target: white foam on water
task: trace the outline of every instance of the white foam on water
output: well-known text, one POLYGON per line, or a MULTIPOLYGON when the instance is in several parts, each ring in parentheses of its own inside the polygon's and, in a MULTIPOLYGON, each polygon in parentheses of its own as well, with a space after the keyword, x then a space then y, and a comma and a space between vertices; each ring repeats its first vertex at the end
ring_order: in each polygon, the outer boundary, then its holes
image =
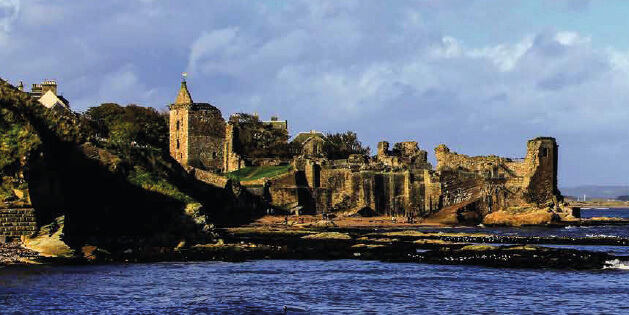
POLYGON ((606 261, 604 266, 603 269, 610 269, 625 270, 629 270, 629 262, 627 261, 622 261, 618 259, 613 259, 615 260, 606 261))
POLYGON ((618 238, 620 237, 615 235, 597 234, 586 234, 586 237, 599 238, 618 238))

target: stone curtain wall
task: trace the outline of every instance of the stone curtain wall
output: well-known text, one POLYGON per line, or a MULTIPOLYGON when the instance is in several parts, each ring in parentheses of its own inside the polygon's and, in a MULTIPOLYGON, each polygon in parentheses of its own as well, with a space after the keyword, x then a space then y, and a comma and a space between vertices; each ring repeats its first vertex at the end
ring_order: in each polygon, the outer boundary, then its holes
POLYGON ((211 172, 200 169, 192 169, 191 172, 197 180, 210 184, 217 187, 224 188, 228 187, 229 179, 227 178, 211 172))
POLYGON ((353 171, 349 169, 336 169, 322 168, 320 178, 321 188, 316 189, 317 213, 325 212, 346 211, 354 212, 365 208, 369 208, 382 215, 397 216, 420 216, 426 211, 424 206, 423 171, 413 174, 409 171, 389 172, 367 171, 353 171))

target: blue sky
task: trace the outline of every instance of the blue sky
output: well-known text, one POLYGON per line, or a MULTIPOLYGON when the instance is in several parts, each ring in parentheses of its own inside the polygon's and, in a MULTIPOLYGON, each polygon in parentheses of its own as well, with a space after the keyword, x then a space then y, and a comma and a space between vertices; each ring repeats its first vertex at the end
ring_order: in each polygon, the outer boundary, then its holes
POLYGON ((0 77, 14 83, 22 79, 28 86, 48 78, 58 79, 60 90, 78 112, 103 102, 134 103, 163 109, 174 100, 182 72, 187 71, 193 99, 200 102, 210 102, 221 109, 225 117, 234 112, 256 112, 265 118, 277 114, 288 120, 291 133, 313 129, 330 132, 353 130, 374 149, 378 141, 418 141, 434 160, 433 148, 443 142, 456 152, 470 155, 491 154, 514 157, 525 155, 526 140, 539 136, 555 136, 560 144, 560 186, 591 184, 629 184, 629 76, 629 0, 599 0, 507 1, 503 0, 395 1, 358 0, 230 1, 191 0, 183 1, 131 0, 93 1, 0 0, 0 77))

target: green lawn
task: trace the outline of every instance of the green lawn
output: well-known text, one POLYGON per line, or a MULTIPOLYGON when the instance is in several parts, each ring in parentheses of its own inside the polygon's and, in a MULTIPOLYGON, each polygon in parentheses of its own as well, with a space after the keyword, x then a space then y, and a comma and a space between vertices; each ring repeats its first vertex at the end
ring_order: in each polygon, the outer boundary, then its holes
POLYGON ((278 166, 270 166, 248 167, 243 168, 239 170, 224 174, 223 175, 231 179, 241 181, 245 181, 254 180, 266 177, 273 177, 290 171, 291 167, 290 165, 282 165, 278 166))

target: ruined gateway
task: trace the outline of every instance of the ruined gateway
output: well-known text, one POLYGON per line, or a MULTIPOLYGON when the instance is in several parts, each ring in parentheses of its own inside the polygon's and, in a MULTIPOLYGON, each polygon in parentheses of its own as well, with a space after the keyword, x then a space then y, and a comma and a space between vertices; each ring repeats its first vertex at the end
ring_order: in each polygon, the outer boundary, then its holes
MULTIPOLYGON (((455 153, 443 144, 435 148, 437 165, 435 170, 428 161, 426 151, 421 149, 416 141, 396 143, 391 150, 388 142, 379 142, 376 156, 351 155, 348 159, 331 160, 312 152, 320 152, 320 148, 312 148, 324 141, 319 138, 303 141, 303 150, 291 158, 274 162, 292 165, 291 171, 277 176, 239 184, 264 197, 271 204, 284 210, 309 214, 335 213, 340 214, 381 215, 411 218, 425 217, 438 212, 451 214, 460 222, 477 223, 488 213, 513 207, 527 206, 561 213, 562 198, 557 188, 557 176, 558 146, 554 138, 540 137, 527 141, 527 155, 520 160, 493 156, 471 157, 455 153)), ((209 104, 193 102, 185 82, 183 81, 176 100, 170 107, 170 154, 199 179, 217 186, 238 185, 219 175, 245 167, 247 163, 234 151, 236 127, 223 119, 219 109, 209 104)))

